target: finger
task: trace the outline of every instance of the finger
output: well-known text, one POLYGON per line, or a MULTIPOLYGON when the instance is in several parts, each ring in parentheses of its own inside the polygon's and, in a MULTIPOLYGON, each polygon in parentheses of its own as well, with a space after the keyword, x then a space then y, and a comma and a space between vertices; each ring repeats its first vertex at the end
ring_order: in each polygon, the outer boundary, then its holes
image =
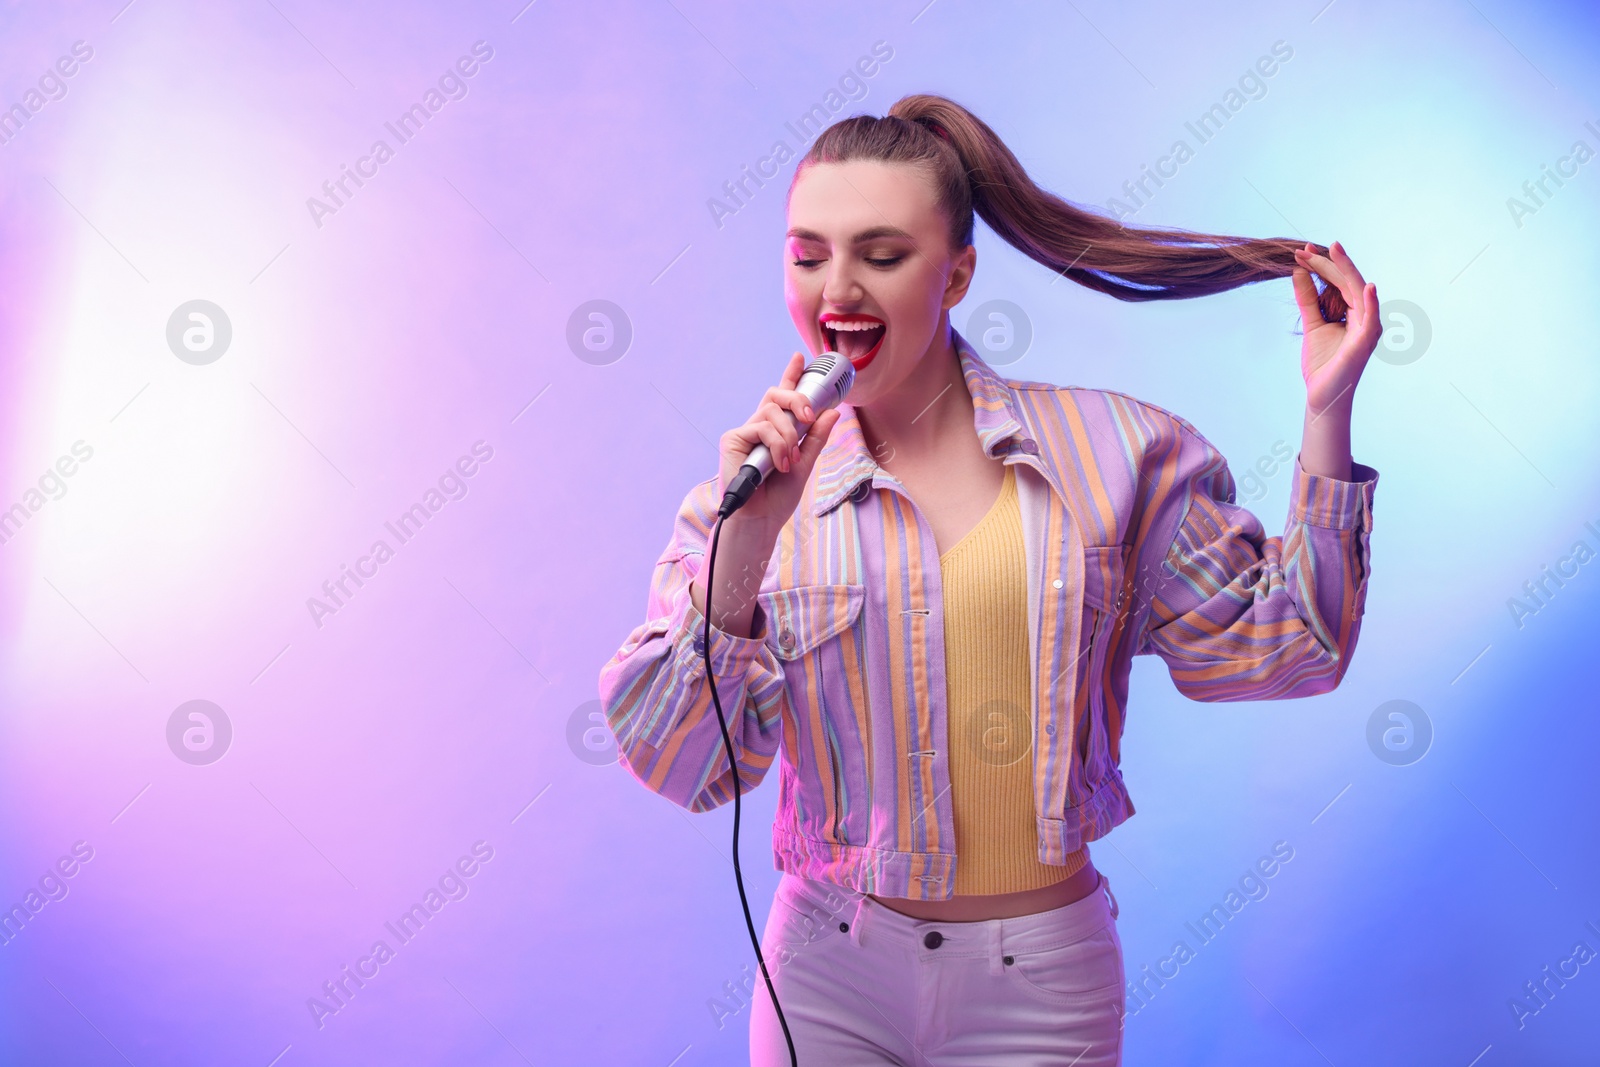
POLYGON ((800 438, 799 431, 793 420, 777 405, 771 402, 763 404, 757 413, 756 421, 770 425, 783 443, 784 452, 787 456, 798 446, 800 438))
POLYGON ((1382 326, 1378 311, 1379 304, 1374 283, 1367 283, 1361 293, 1361 303, 1350 306, 1350 325, 1334 360, 1346 365, 1358 375, 1362 372, 1381 338, 1382 326))
POLYGON ((836 408, 825 410, 817 419, 801 444, 795 467, 797 473, 807 475, 823 448, 833 428, 838 421, 841 412, 836 408))
POLYGON ((1313 271, 1326 282, 1335 286, 1343 297, 1347 306, 1353 306, 1359 301, 1360 288, 1352 284, 1345 272, 1324 255, 1301 251, 1296 254, 1298 260, 1313 271))
POLYGON ((1320 274, 1313 276, 1313 260, 1317 255, 1309 241, 1304 248, 1294 252, 1299 265, 1292 274, 1296 301, 1302 316, 1303 329, 1308 332, 1331 323, 1323 314, 1324 289, 1333 284, 1320 274), (1323 278, 1323 286, 1319 287, 1315 278, 1323 278))
POLYGON ((768 420, 794 445, 798 445, 800 436, 796 418, 780 404, 768 400, 758 409, 757 416, 768 420))
POLYGON ((1375 285, 1363 282, 1361 286, 1356 292, 1354 299, 1347 299, 1348 307, 1346 321, 1349 331, 1359 343, 1372 342, 1381 331, 1381 325, 1373 302, 1375 297, 1375 285))
POLYGON ((820 451, 834 428, 842 416, 841 411, 837 407, 828 409, 818 416, 802 445, 803 448, 809 446, 815 451, 820 451))
POLYGON ((1355 287, 1359 289, 1365 287, 1366 281, 1340 242, 1336 241, 1330 245, 1331 258, 1350 279, 1355 287))
POLYGON ((1345 281, 1343 273, 1338 266, 1327 257, 1314 251, 1300 250, 1296 252, 1297 261, 1314 272, 1327 283, 1340 286, 1342 293, 1343 289, 1341 282, 1345 281))
POLYGON ((790 444, 786 442, 776 426, 765 420, 752 419, 749 423, 728 432, 733 439, 733 447, 729 448, 726 437, 724 447, 731 453, 737 467, 746 461, 757 445, 765 445, 771 454, 776 469, 786 470, 790 454, 790 444))
POLYGON ((1318 290, 1309 270, 1302 266, 1296 266, 1291 275, 1295 300, 1301 314, 1304 329, 1309 330, 1324 322, 1321 315, 1318 290))
POLYGON ((758 444, 764 443, 760 430, 760 424, 754 420, 744 425, 730 430, 722 438, 722 449, 734 462, 735 466, 741 465, 758 444))
POLYGON ((812 408, 810 398, 797 390, 774 388, 769 388, 763 399, 762 404, 770 402, 793 413, 796 420, 809 423, 814 420, 815 414, 812 408))
POLYGON ((753 424, 762 444, 766 446, 772 457, 775 469, 785 473, 789 469, 793 445, 783 437, 776 426, 769 421, 763 421, 753 424))
POLYGON ((803 372, 805 364, 804 357, 801 352, 796 351, 791 357, 787 365, 779 387, 786 390, 794 390, 803 372))
POLYGON ((1365 344, 1374 347, 1381 338, 1382 324, 1379 312, 1380 303, 1376 291, 1376 283, 1367 283, 1363 292, 1362 314, 1359 326, 1365 344))

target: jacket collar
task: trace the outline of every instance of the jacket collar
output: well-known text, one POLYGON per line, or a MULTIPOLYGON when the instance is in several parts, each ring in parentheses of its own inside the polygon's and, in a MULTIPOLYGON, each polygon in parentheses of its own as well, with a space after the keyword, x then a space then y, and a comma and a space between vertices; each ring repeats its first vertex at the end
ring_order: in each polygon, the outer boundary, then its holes
MULTIPOLYGON (((974 350, 953 326, 950 333, 959 357, 964 382, 973 400, 975 430, 986 455, 996 459, 1009 453, 1013 447, 1034 444, 1026 436, 1024 424, 1019 420, 1011 388, 974 350)), ((819 517, 856 491, 864 481, 869 482, 879 469, 867 448, 855 407, 847 402, 839 404, 840 417, 817 459, 812 513, 819 517)))

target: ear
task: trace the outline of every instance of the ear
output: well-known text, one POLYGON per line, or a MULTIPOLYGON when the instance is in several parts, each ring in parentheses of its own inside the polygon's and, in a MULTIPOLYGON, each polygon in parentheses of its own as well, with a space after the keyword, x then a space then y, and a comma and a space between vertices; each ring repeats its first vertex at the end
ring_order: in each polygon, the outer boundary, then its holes
POLYGON ((943 309, 948 310, 956 305, 964 298, 974 276, 976 252, 974 245, 968 245, 953 257, 951 269, 942 300, 943 309))

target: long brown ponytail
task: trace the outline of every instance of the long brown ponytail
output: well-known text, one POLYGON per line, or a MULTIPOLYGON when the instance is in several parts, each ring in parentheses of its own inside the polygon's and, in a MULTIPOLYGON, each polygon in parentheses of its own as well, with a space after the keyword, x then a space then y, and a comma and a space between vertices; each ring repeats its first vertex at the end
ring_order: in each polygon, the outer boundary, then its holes
MULTIPOLYGON (((1129 301, 1177 299, 1208 295, 1262 280, 1289 276, 1296 266, 1293 251, 1306 243, 1289 238, 1245 238, 1165 228, 1135 228, 1077 206, 1039 187, 992 129, 960 105, 939 95, 915 94, 900 98, 884 117, 856 116, 832 124, 821 133, 797 166, 796 179, 808 164, 869 160, 906 163, 926 168, 934 180, 940 206, 950 220, 952 249, 972 244, 975 212, 1004 240, 1036 261, 1086 287, 1129 301)), ((1335 286, 1320 286, 1319 304, 1325 321, 1341 321, 1347 306, 1335 286)), ((1319 254, 1328 255, 1326 246, 1312 245, 1319 254)))

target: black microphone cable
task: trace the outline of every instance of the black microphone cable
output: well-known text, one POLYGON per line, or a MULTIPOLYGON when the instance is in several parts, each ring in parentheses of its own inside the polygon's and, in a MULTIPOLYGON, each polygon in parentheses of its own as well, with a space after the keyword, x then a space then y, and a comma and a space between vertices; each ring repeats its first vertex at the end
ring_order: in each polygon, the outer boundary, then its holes
MULTIPOLYGON (((799 1067, 792 1036, 772 983, 750 913, 738 857, 740 817, 740 777, 711 662, 711 626, 715 560, 722 523, 747 502, 751 495, 774 469, 774 458, 765 444, 755 446, 725 488, 712 533, 707 564, 705 619, 702 639, 705 670, 720 725, 732 777, 734 802, 733 857, 736 879, 749 935, 755 948, 761 971, 788 1046, 791 1067, 799 1067)), ((795 389, 817 410, 824 411, 841 403, 852 387, 856 376, 853 364, 837 352, 823 352, 802 372, 795 389)), ((799 435, 804 436, 812 424, 799 422, 791 411, 788 417, 799 435)))
POLYGON ((740 792, 738 767, 720 700, 711 662, 711 624, 714 583, 714 565, 722 522, 732 510, 725 502, 719 513, 712 536, 707 562, 706 603, 702 651, 707 679, 721 729, 733 781, 734 811, 732 850, 736 879, 749 935, 756 951, 761 972, 788 1045, 791 1067, 798 1067, 797 1055, 787 1022, 772 984, 751 915, 743 884, 739 861, 740 792))

